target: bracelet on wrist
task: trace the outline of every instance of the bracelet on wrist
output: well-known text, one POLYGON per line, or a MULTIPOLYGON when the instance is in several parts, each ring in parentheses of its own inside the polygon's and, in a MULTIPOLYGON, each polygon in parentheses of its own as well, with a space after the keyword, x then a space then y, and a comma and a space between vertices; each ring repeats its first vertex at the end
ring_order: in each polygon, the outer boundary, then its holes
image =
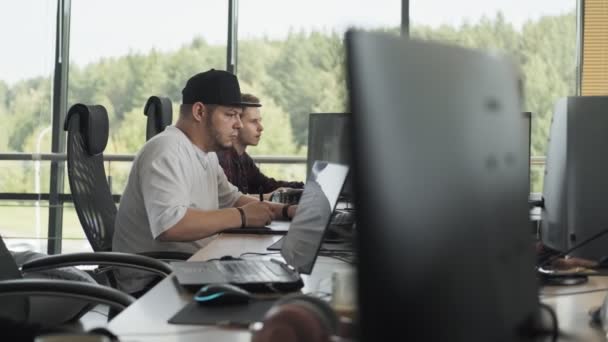
POLYGON ((241 218, 241 228, 245 228, 246 226, 246 216, 243 208, 239 207, 237 207, 235 208, 239 211, 241 218))
POLYGON ((282 217, 287 220, 289 220, 290 219, 288 214, 288 210, 291 205, 292 204, 287 204, 283 206, 282 211, 282 217))

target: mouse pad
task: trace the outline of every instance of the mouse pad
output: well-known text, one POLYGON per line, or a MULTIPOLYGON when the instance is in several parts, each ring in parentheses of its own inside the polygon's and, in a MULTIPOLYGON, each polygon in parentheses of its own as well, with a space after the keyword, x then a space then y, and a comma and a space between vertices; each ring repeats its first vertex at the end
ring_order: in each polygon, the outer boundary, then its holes
POLYGON ((267 299, 261 300, 257 299, 247 304, 216 306, 203 306, 194 301, 191 302, 171 318, 168 322, 174 324, 211 325, 247 325, 251 323, 261 321, 264 315, 272 306, 276 299, 267 299))

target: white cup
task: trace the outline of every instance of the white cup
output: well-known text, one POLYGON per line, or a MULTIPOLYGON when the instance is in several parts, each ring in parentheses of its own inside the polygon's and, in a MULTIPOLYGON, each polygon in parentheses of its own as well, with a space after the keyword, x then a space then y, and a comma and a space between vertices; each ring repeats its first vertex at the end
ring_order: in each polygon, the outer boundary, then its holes
POLYGON ((335 311, 341 316, 346 316, 352 318, 356 310, 356 275, 355 270, 351 268, 340 269, 333 272, 332 277, 332 295, 331 304, 335 311))

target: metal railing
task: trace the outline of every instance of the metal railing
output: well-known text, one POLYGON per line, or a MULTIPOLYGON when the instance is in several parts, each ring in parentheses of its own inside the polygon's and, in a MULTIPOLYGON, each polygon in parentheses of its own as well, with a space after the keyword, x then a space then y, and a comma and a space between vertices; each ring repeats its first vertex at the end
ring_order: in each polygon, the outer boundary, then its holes
MULTIPOLYGON (((64 161, 68 158, 66 153, 0 153, 0 161, 16 161, 20 160, 29 161, 64 161)), ((306 157, 294 156, 273 156, 260 155, 256 156, 251 156, 256 163, 265 164, 301 164, 306 163, 306 157)), ((133 154, 104 154, 104 161, 111 162, 111 161, 126 162, 133 161, 136 156, 133 154)))
MULTIPOLYGON (((65 162, 67 159, 67 153, 0 153, 0 161, 34 161, 32 162, 46 161, 65 162)), ((251 156, 256 164, 306 164, 306 157, 294 156, 258 155, 260 156, 251 156)), ((36 201, 48 201, 51 196, 47 193, 24 193, 0 192, 0 200, 36 201)), ((104 154, 104 162, 108 162, 108 169, 111 169, 111 162, 131 162, 135 159, 135 154, 104 154)), ((69 202, 72 200, 70 194, 59 194, 61 202, 69 202)), ((120 194, 114 194, 114 201, 119 202, 120 198, 120 194)), ((108 176, 111 176, 111 172, 108 172, 108 176)))

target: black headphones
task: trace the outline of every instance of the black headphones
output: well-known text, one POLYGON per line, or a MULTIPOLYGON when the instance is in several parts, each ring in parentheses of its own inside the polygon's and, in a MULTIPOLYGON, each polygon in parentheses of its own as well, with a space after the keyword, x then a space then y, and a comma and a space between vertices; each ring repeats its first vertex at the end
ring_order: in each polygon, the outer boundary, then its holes
POLYGON ((299 294, 295 295, 289 295, 280 299, 267 311, 261 324, 256 324, 253 328, 252 342, 272 342, 276 341, 289 342, 302 342, 317 341, 321 342, 330 341, 331 336, 337 336, 340 324, 340 321, 333 309, 329 304, 319 298, 299 294))

